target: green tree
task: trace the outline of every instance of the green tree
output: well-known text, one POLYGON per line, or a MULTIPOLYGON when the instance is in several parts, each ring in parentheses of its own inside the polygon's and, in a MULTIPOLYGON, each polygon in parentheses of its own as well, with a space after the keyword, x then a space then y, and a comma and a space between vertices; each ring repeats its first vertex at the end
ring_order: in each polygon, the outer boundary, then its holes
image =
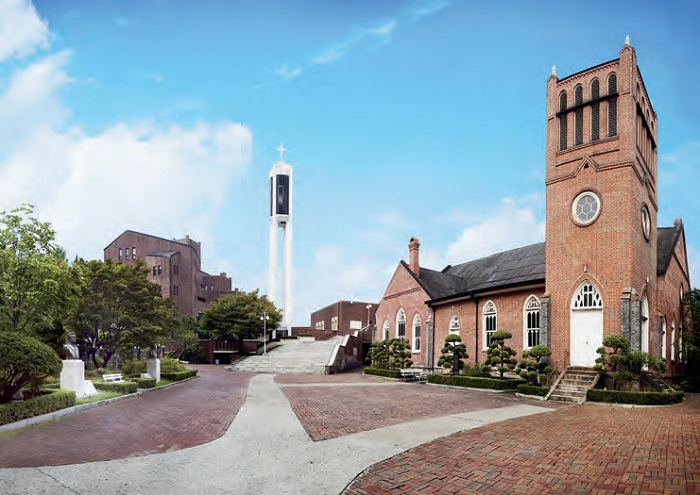
POLYGON ((466 346, 461 340, 460 336, 456 334, 447 334, 444 344, 441 350, 441 354, 438 360, 438 367, 442 367, 448 369, 452 367, 454 352, 456 351, 459 355, 459 369, 461 370, 465 368, 465 364, 463 360, 468 358, 466 346))
POLYGON ((53 328, 56 321, 62 319, 75 301, 75 281, 70 265, 65 258, 65 251, 55 244, 55 233, 50 224, 39 220, 33 216, 33 206, 23 205, 13 210, 0 212, 0 329, 8 329, 34 335, 49 328, 53 328))
POLYGON ((552 351, 546 345, 537 345, 532 347, 529 351, 523 351, 522 355, 523 359, 519 363, 516 371, 523 378, 527 380, 530 385, 537 385, 543 383, 546 378, 554 369, 546 363, 542 362, 542 358, 552 355, 552 351))
POLYGON ((50 375, 58 373, 62 370, 62 362, 52 349, 35 338, 15 332, 0 332, 0 369, 2 373, 0 377, 0 402, 10 402, 14 395, 26 385, 36 385, 50 375))
POLYGON ((395 369, 410 368, 413 364, 411 356, 410 344, 408 340, 400 338, 392 338, 381 341, 372 342, 366 359, 373 367, 381 369, 395 369))
POLYGON ((512 334, 504 330, 498 330, 493 333, 491 337, 491 344, 489 344, 487 351, 487 361, 490 366, 496 367, 502 380, 505 372, 514 370, 517 364, 517 360, 513 359, 517 352, 505 344, 505 340, 512 338, 512 334))
POLYGON ((239 349, 242 349, 242 340, 248 338, 256 338, 263 334, 264 324, 262 317, 265 312, 269 316, 265 324, 268 329, 277 328, 281 321, 281 314, 266 295, 260 295, 257 289, 250 292, 240 291, 221 297, 210 305, 203 313, 200 323, 200 328, 217 338, 228 337, 239 341, 239 349))
POLYGON ((82 282, 76 307, 71 319, 71 325, 81 339, 85 342, 89 359, 98 367, 106 367, 113 355, 118 351, 134 346, 146 348, 160 342, 180 325, 172 300, 161 297, 160 286, 147 280, 148 271, 140 259, 133 265, 94 260, 80 263, 78 267, 82 282))
POLYGON ((687 292, 683 299, 683 316, 684 320, 683 329, 683 333, 676 343, 683 347, 678 350, 677 355, 683 356, 685 361, 684 372, 684 388, 689 391, 700 391, 700 289, 695 288, 687 292))
POLYGON ((601 375, 605 375, 611 372, 614 382, 614 387, 617 388, 617 382, 624 380, 628 380, 632 377, 630 372, 620 367, 628 363, 629 358, 627 352, 631 345, 627 338, 618 334, 614 334, 603 339, 603 346, 597 349, 599 357, 595 360, 596 364, 593 368, 601 375))

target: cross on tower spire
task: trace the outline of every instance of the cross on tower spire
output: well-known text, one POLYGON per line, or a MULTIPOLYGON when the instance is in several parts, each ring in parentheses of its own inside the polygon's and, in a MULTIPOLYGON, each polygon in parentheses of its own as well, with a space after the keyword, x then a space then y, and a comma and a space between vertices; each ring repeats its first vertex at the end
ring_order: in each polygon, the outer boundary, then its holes
POLYGON ((280 154, 280 162, 283 162, 283 153, 288 150, 285 148, 284 147, 282 142, 281 141, 279 148, 278 146, 277 150, 280 154))

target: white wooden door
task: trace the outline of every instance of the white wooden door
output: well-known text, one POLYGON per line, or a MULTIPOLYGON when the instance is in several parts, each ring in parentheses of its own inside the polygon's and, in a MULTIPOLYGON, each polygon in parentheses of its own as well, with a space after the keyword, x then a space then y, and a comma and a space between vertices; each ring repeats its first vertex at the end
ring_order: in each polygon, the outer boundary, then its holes
POLYGON ((603 311, 600 309, 580 309, 571 311, 571 341, 570 361, 572 366, 578 366, 591 367, 595 365, 595 360, 598 356, 596 350, 602 345, 603 335, 603 311))

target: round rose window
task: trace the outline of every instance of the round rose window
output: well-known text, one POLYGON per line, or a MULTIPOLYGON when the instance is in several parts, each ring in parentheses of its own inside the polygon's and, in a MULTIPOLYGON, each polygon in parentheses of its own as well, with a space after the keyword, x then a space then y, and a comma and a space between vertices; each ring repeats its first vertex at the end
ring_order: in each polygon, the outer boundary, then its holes
POLYGON ((586 191, 577 196, 572 205, 572 213, 574 221, 578 224, 583 226, 591 224, 598 216, 600 212, 600 199, 596 194, 590 191, 586 191))
POLYGON ((645 239, 648 241, 650 237, 650 217, 648 209, 645 204, 642 209, 642 217, 641 215, 643 234, 645 239))

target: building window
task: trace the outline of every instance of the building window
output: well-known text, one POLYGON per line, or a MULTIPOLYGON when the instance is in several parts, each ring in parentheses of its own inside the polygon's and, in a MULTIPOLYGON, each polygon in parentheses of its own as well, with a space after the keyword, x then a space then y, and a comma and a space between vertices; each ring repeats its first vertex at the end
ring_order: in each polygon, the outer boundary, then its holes
POLYGON ((338 316, 333 316, 331 319, 331 330, 336 331, 338 330, 338 316))
POLYGON ((492 335, 496 332, 497 318, 497 314, 495 305, 492 301, 488 301, 484 307, 483 312, 484 343, 485 347, 488 347, 492 342, 492 335))
POLYGON ((414 317, 413 322, 412 347, 412 352, 420 352, 421 348, 421 318, 417 313, 414 317))
POLYGON ((156 276, 157 274, 157 266, 154 265, 152 270, 153 276, 156 276))
MULTIPOLYGON (((612 137, 617 135, 617 97, 613 97, 608 100, 608 136, 612 137)), ((617 81, 616 74, 612 73, 608 78, 608 94, 613 95, 617 93, 617 81)))
POLYGON ((459 335, 460 329, 460 324, 457 315, 453 315, 450 320, 449 330, 449 334, 454 334, 459 335))
POLYGON ((675 317, 672 321, 671 330, 671 361, 675 361, 675 317))
POLYGON ((390 337, 390 324, 388 319, 386 319, 383 326, 383 340, 388 340, 390 337))
POLYGON ((130 250, 131 249, 127 248, 125 250, 125 259, 128 260, 130 259, 130 250))
POLYGON ((118 251, 118 261, 122 261, 123 256, 122 249, 123 248, 119 248, 118 251))
POLYGON ((175 264, 173 268, 173 271, 174 275, 178 275, 179 273, 179 265, 175 264))
POLYGON ((661 338, 661 358, 665 360, 668 359, 667 354, 667 325, 665 317, 662 321, 661 338))
POLYGON ((178 285, 174 285, 173 292, 174 295, 177 296, 179 295, 179 289, 178 285))
POLYGON ((524 319, 525 331, 525 347, 530 348, 540 344, 540 302, 533 294, 526 300, 525 307, 525 315, 524 319))
POLYGON ((592 308, 597 309, 603 307, 602 298, 596 287, 589 282, 585 282, 580 287, 573 302, 573 309, 590 309, 592 308))
POLYGON ((316 322, 315 327, 316 330, 324 330, 325 328, 325 321, 323 320, 321 321, 316 322))
MULTIPOLYGON (((564 151, 567 147, 567 143, 568 127, 567 122, 568 114, 564 113, 559 116, 559 124, 560 138, 559 149, 564 151)), ((559 108, 560 112, 567 109, 567 95, 564 90, 560 95, 559 108)))
POLYGON ((362 321, 360 320, 350 320, 350 329, 353 330, 361 330, 362 328, 362 321))
POLYGON ((212 285, 214 284, 210 285, 210 290, 213 291, 214 291, 214 285, 212 285))
POLYGON ((575 223, 581 226, 585 226, 590 224, 596 220, 600 212, 600 200, 596 194, 591 191, 586 191, 581 193, 577 196, 572 204, 572 215, 575 223))
MULTIPOLYGON (((574 144, 579 145, 583 143, 583 108, 577 108, 575 111, 575 140, 574 144)), ((581 85, 577 85, 574 91, 575 93, 575 105, 583 105, 583 90, 581 85)))
POLYGON ((397 327, 396 334, 397 338, 405 339, 405 332, 406 320, 404 310, 400 309, 397 315, 396 322, 396 329, 397 327))
POLYGON ((162 267, 161 265, 157 265, 157 274, 160 275, 161 275, 162 271, 162 267))
POLYGON ((132 247, 132 258, 135 259, 137 258, 136 251, 136 247, 132 247))

